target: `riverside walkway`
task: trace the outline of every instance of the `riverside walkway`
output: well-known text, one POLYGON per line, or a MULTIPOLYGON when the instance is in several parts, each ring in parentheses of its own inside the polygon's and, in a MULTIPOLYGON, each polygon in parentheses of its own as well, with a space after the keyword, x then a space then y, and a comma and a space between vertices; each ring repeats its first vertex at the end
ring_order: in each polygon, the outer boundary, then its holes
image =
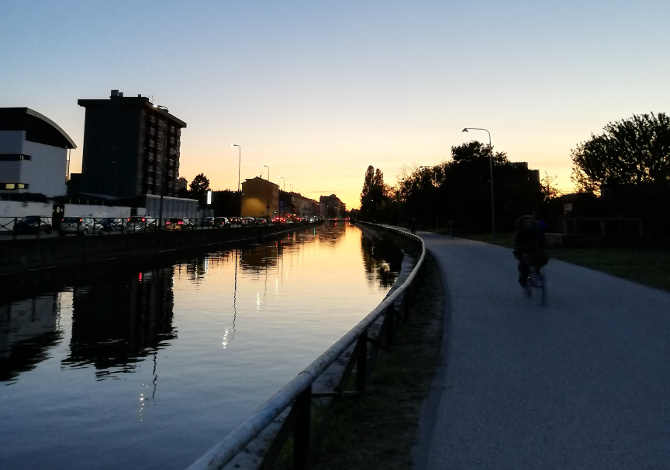
POLYGON ((522 296, 512 250, 492 245, 421 232, 427 248, 439 262, 447 294, 442 352, 443 362, 424 407, 414 454, 415 470, 451 469, 670 469, 670 294, 553 259, 545 269, 548 286, 548 304, 544 307, 522 296))

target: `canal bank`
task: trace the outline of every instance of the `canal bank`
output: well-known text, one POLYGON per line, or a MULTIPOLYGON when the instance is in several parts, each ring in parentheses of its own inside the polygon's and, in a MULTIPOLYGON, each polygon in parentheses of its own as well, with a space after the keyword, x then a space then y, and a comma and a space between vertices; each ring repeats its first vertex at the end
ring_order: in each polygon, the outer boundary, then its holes
POLYGON ((292 224, 288 226, 244 227, 216 230, 194 230, 151 232, 79 237, 50 237, 0 240, 0 275, 13 275, 44 270, 51 270, 66 267, 141 258, 145 259, 172 253, 187 252, 196 250, 209 250, 228 245, 241 245, 260 242, 264 240, 297 230, 303 229, 306 225, 300 224, 292 224))

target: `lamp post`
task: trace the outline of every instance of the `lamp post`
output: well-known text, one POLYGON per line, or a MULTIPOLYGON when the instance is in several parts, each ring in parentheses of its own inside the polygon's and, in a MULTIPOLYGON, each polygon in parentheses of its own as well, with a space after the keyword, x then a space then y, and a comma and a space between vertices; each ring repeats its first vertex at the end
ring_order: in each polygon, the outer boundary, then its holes
POLYGON ((285 178, 282 176, 280 176, 280 179, 284 180, 283 183, 283 190, 285 193, 285 178))
POLYGON ((493 167, 493 159, 491 137, 490 133, 487 129, 481 128, 469 128, 465 127, 462 132, 467 132, 470 130, 476 130, 483 131, 487 132, 489 139, 489 155, 490 177, 491 204, 491 212, 492 234, 493 242, 496 238, 495 221, 494 196, 493 167))
MULTIPOLYGON (((168 131, 167 118, 164 124, 163 137, 163 155, 161 156, 160 171, 160 194, 159 211, 158 230, 163 230, 163 215, 164 193, 165 178, 164 178, 166 158, 167 158, 167 133, 168 131)), ((156 104, 154 107, 158 107, 156 104)))
POLYGON ((241 186, 241 177, 240 179, 241 173, 241 145, 240 145, 232 143, 229 145, 232 147, 238 147, 238 187, 237 192, 239 199, 240 197, 238 214, 241 218, 241 206, 242 202, 241 189, 240 184, 241 186))
POLYGON ((159 213, 158 228, 159 230, 163 228, 162 224, 163 212, 164 190, 165 180, 164 176, 165 170, 165 165, 167 158, 167 146, 168 142, 167 135, 169 129, 168 124, 168 116, 166 115, 169 111, 167 107, 161 105, 153 104, 153 108, 156 109, 159 114, 162 114, 165 120, 162 124, 164 128, 163 131, 163 153, 160 159, 160 192, 159 213))
MULTIPOLYGON (((271 196, 269 193, 268 197, 266 209, 267 209, 268 219, 270 215, 270 202, 271 196)), ((268 181, 270 184, 270 169, 268 165, 262 165, 262 167, 264 167, 268 169, 268 181)), ((271 193, 272 189, 270 185, 269 188, 268 192, 271 193)))
POLYGON ((233 147, 238 147, 238 193, 240 190, 240 185, 241 165, 241 146, 237 144, 231 143, 230 146, 233 147))

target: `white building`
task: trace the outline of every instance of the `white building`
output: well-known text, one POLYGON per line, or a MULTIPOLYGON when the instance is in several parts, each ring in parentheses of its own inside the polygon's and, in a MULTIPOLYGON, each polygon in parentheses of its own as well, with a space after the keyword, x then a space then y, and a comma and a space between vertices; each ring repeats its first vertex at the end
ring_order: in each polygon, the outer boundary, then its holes
POLYGON ((55 123, 41 114, 29 108, 0 108, 0 193, 41 193, 48 197, 66 195, 66 179, 68 168, 68 152, 76 146, 70 137, 55 123))

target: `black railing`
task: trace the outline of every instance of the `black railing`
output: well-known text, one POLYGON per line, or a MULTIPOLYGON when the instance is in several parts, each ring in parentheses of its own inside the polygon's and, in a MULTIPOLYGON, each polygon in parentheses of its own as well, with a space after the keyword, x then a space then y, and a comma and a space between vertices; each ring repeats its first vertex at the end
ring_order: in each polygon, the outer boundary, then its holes
POLYGON ((225 221, 203 221, 198 219, 178 218, 170 218, 164 219, 160 227, 158 220, 150 217, 110 218, 102 218, 82 217, 77 223, 77 230, 61 230, 61 223, 53 224, 52 217, 40 216, 40 223, 25 224, 22 217, 0 217, 0 241, 6 236, 10 236, 15 240, 17 236, 26 237, 42 237, 46 235, 57 234, 63 235, 69 233, 82 235, 103 234, 121 234, 154 232, 158 230, 169 232, 187 230, 225 230, 233 228, 255 226, 260 227, 282 225, 291 226, 293 222, 274 223, 264 219, 245 218, 241 221, 231 217, 225 221))

